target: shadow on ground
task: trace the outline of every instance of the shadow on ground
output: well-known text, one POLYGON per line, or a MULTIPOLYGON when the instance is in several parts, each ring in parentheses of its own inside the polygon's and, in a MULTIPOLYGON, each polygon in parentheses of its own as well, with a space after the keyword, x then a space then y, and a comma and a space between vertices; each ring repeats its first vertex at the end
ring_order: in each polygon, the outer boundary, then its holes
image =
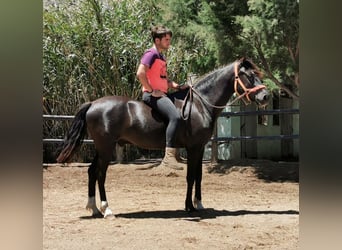
MULTIPOLYGON (((204 210, 192 212, 188 212, 184 210, 169 210, 147 211, 139 211, 135 212, 125 213, 116 214, 115 217, 119 218, 134 219, 175 219, 175 218, 197 222, 204 219, 214 219, 218 217, 227 216, 232 216, 255 215, 299 215, 299 212, 294 210, 277 211, 271 210, 262 210, 258 211, 250 210, 238 210, 234 211, 222 210, 218 210, 211 208, 209 208, 204 210)), ((81 220, 96 219, 103 218, 103 216, 95 216, 97 217, 89 216, 81 216, 80 218, 81 220)))
POLYGON ((213 219, 218 217, 227 216, 257 215, 261 214, 265 215, 269 214, 276 215, 298 215, 300 212, 292 210, 280 211, 275 211, 271 210, 267 211, 262 211, 240 210, 234 211, 222 210, 218 210, 211 208, 203 210, 194 212, 187 212, 183 210, 177 210, 171 211, 173 210, 157 211, 142 211, 129 213, 125 213, 117 214, 116 217, 138 219, 162 218, 161 219, 177 218, 195 221, 203 219, 213 219))

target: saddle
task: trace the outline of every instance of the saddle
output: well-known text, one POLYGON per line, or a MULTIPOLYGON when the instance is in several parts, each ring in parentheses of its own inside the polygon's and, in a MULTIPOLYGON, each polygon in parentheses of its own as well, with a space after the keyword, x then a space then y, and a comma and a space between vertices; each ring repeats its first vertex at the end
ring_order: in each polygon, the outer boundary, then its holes
MULTIPOLYGON (((192 95, 193 97, 192 87, 190 87, 188 92, 184 99, 177 99, 175 98, 173 102, 177 109, 180 113, 182 119, 185 121, 190 117, 192 104, 192 95), (187 105, 188 102, 190 102, 190 105, 187 105)), ((156 110, 152 108, 151 107, 151 111, 152 117, 158 121, 162 122, 167 123, 167 121, 163 116, 162 114, 161 114, 156 110)), ((143 103, 148 106, 146 103, 142 102, 143 103)))

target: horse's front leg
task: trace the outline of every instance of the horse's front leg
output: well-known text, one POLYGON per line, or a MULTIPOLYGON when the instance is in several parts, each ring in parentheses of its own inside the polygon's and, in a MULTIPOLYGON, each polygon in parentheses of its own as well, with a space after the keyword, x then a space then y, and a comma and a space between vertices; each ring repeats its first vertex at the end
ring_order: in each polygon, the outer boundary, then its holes
POLYGON ((204 208, 201 201, 202 200, 201 191, 202 172, 202 164, 200 164, 197 168, 195 179, 195 192, 194 203, 194 207, 198 209, 199 210, 203 210, 204 208))
POLYGON ((196 211, 195 207, 193 206, 192 199, 192 192, 194 181, 194 175, 193 170, 190 164, 188 159, 187 174, 187 178, 186 176, 187 184, 187 190, 185 204, 185 210, 191 212, 196 211))
MULTIPOLYGON (((193 186, 195 182, 195 179, 198 174, 197 175, 198 169, 198 163, 201 162, 203 153, 201 153, 202 151, 197 148, 193 148, 191 149, 187 149, 187 154, 188 158, 187 165, 187 175, 186 180, 187 178, 187 191, 185 203, 185 210, 191 212, 196 211, 196 209, 193 204, 192 199, 192 192, 193 186)), ((197 187, 196 191, 198 195, 197 187)))
POLYGON ((95 217, 102 217, 102 215, 99 209, 97 208, 96 203, 95 196, 96 186, 96 182, 97 178, 96 171, 97 160, 98 158, 97 153, 93 161, 89 167, 88 172, 88 201, 86 206, 86 210, 87 209, 92 211, 92 216, 95 217))
POLYGON ((199 156, 197 159, 196 163, 195 182, 195 192, 194 203, 194 207, 200 210, 204 209, 204 208, 201 201, 202 200, 201 191, 202 172, 202 160, 204 152, 204 148, 203 147, 200 151, 199 156))

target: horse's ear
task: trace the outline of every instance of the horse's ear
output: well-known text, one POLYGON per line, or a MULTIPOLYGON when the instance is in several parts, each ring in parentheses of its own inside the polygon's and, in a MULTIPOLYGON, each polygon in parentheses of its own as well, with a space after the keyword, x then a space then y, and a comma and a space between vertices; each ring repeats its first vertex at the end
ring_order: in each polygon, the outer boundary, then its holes
POLYGON ((262 71, 259 68, 252 60, 252 59, 244 57, 243 56, 243 60, 240 64, 240 67, 244 66, 245 68, 250 69, 250 68, 253 69, 254 73, 256 73, 260 79, 262 79, 264 75, 262 71))
POLYGON ((255 69, 257 69, 256 65, 252 62, 252 60, 246 57, 242 57, 240 60, 241 60, 240 62, 240 66, 243 66, 248 69, 250 68, 255 69))
POLYGON ((254 64, 248 57, 244 56, 240 58, 239 61, 240 67, 244 66, 246 68, 253 68, 254 66, 254 64))

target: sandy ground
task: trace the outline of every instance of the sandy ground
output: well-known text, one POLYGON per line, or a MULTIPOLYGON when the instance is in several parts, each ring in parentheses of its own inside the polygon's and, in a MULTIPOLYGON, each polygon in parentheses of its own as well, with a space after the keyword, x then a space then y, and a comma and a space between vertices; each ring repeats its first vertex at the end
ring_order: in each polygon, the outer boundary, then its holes
MULTIPOLYGON (((236 162, 226 162, 215 165, 204 164, 202 187, 202 200, 205 210, 191 214, 184 211, 184 206, 186 187, 185 171, 176 171, 168 175, 159 174, 153 169, 148 168, 154 163, 144 162, 134 162, 134 164, 118 164, 110 166, 107 173, 106 189, 109 205, 115 215, 112 219, 92 218, 90 212, 85 209, 87 201, 87 168, 78 164, 72 164, 66 167, 52 166, 43 168, 43 245, 44 249, 180 249, 299 249, 299 188, 297 163, 280 163, 257 160, 236 162)), ((97 205, 99 200, 97 195, 97 205)))

